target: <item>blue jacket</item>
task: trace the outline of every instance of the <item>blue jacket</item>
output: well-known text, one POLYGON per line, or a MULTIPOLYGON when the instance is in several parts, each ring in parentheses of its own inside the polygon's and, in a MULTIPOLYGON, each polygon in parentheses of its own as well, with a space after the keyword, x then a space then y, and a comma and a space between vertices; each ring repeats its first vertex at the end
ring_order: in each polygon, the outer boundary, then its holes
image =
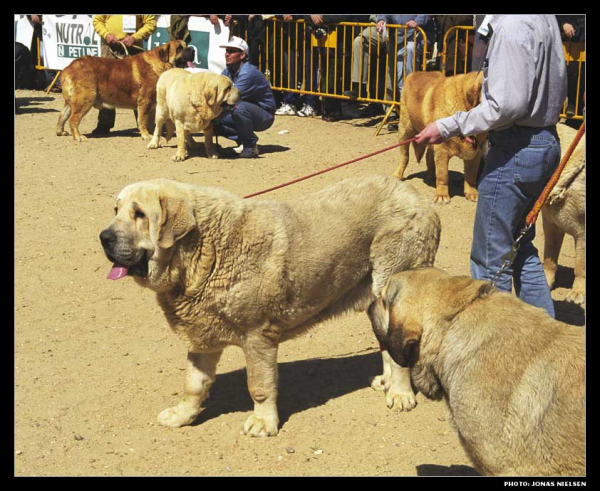
POLYGON ((236 74, 227 66, 221 75, 226 76, 233 81, 235 87, 242 92, 241 100, 257 105, 273 115, 276 109, 276 104, 269 82, 261 71, 253 65, 248 62, 244 62, 236 74))

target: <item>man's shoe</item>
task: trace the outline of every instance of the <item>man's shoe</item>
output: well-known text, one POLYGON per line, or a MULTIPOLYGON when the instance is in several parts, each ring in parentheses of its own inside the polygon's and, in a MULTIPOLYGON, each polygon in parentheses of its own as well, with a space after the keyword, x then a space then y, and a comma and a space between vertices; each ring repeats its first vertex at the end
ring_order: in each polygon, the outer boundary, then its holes
POLYGON ((296 115, 297 113, 296 109, 292 106, 284 103, 275 113, 277 115, 296 115))
POLYGON ((254 146, 256 147, 247 147, 242 150, 238 155, 238 158, 257 158, 259 155, 258 147, 254 146))

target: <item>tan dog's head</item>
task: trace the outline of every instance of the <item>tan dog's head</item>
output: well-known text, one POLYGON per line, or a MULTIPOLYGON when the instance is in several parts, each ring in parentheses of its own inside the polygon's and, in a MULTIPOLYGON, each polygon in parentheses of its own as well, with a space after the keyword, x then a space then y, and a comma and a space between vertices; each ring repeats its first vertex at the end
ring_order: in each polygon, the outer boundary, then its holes
POLYGON ((186 68, 189 63, 193 63, 195 56, 195 51, 193 47, 187 47, 187 45, 184 41, 178 40, 174 40, 155 48, 161 61, 165 63, 168 63, 174 67, 182 68, 186 68))
POLYGON ((204 103, 208 105, 214 117, 218 117, 223 111, 234 106, 241 98, 242 93, 234 86, 232 81, 228 77, 213 73, 204 72, 198 73, 192 75, 191 83, 201 88, 201 90, 192 92, 190 101, 194 106, 203 107, 204 103))
POLYGON ((496 289, 488 282, 464 276, 451 276, 441 270, 434 268, 424 268, 405 271, 390 277, 379 298, 370 305, 368 312, 374 332, 383 349, 388 351, 396 363, 403 367, 413 367, 419 359, 423 334, 425 330, 447 325, 476 299, 486 296, 496 289))
POLYGON ((115 209, 116 215, 99 236, 106 255, 114 264, 108 278, 119 279, 127 275, 134 276, 138 282, 155 290, 160 289, 161 280, 176 243, 190 232, 196 225, 193 208, 183 189, 178 183, 162 179, 130 184, 120 192, 117 198, 115 209))

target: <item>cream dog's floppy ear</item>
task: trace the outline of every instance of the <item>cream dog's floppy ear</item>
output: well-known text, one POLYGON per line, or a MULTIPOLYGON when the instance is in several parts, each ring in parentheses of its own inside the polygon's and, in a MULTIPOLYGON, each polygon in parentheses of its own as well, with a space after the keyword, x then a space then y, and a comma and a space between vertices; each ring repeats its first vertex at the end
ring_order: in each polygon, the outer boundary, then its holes
POLYGON ((217 100, 219 93, 219 86, 215 83, 207 82, 205 88, 205 93, 206 101, 209 106, 214 106, 217 100))
POLYGON ((156 245, 164 249, 172 247, 176 241, 182 238, 196 226, 196 222, 192 207, 186 199, 162 196, 159 197, 161 213, 154 230, 153 239, 156 245))

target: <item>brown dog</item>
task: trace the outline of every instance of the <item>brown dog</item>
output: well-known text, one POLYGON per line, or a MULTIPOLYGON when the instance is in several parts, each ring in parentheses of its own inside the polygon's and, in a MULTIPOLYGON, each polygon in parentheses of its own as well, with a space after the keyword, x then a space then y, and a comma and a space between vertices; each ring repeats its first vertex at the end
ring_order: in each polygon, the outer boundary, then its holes
MULTIPOLYGON (((586 258, 585 253, 585 195, 586 191, 585 178, 585 146, 582 140, 575 149, 563 171, 556 185, 551 192, 542 210, 544 237, 544 269, 550 289, 554 287, 556 272, 558 268, 558 259, 565 233, 573 237, 575 242, 575 278, 571 292, 567 295, 566 300, 579 305, 583 305, 585 301, 586 258)), ((564 154, 573 140, 573 134, 568 134, 568 128, 563 125, 557 125, 564 154)))
MULTIPOLYGON (((483 74, 475 72, 448 77, 439 72, 413 72, 407 77, 402 91, 399 124, 399 141, 405 141, 415 136, 429 123, 441 118, 449 116, 458 111, 467 111, 479 104, 483 74)), ((476 181, 482 153, 481 149, 487 137, 485 133, 477 136, 475 147, 460 137, 454 137, 440 144, 428 149, 426 158, 428 179, 436 179, 436 203, 440 202, 446 204, 450 202, 449 190, 448 163, 451 157, 459 157, 464 160, 464 195, 470 201, 477 201, 476 181)), ((405 145, 400 148, 400 162, 394 176, 402 181, 409 158, 409 146, 405 145)), ((426 147, 413 143, 416 159, 420 162, 426 147)))
POLYGON ((585 475, 585 330, 553 320, 544 310, 529 305, 509 293, 499 292, 488 282, 467 277, 455 277, 432 267, 398 273, 390 278, 381 295, 369 308, 369 315, 375 332, 382 346, 400 366, 411 367, 412 382, 428 399, 445 399, 465 450, 479 471, 488 475, 585 475))
POLYGON ((84 141, 85 137, 81 135, 78 128, 81 120, 92 108, 125 108, 138 110, 138 125, 143 140, 149 140, 151 136, 149 132, 150 122, 153 118, 156 105, 156 84, 161 73, 176 66, 186 66, 186 60, 194 57, 184 41, 171 41, 155 49, 122 59, 115 59, 85 56, 73 61, 61 74, 62 93, 65 100, 65 105, 59 117, 57 125, 57 136, 64 136, 70 134, 63 129, 68 118, 72 137, 77 141, 84 141))

